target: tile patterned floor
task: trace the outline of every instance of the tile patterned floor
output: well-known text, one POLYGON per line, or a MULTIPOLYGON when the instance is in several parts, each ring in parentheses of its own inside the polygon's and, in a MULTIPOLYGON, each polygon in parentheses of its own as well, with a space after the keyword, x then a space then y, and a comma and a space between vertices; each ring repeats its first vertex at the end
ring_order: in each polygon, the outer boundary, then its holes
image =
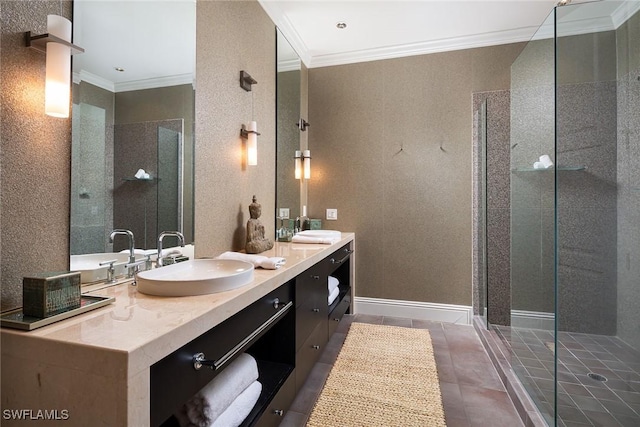
MULTIPOLYGON (((593 426, 614 427, 621 426, 640 427, 640 354, 616 337, 574 333, 560 332, 558 336, 558 427, 593 426), (605 377, 607 381, 599 381, 588 375, 595 374, 605 377)), ((551 331, 502 327, 495 327, 496 330, 510 346, 512 353, 512 366, 530 395, 549 423, 553 425, 552 419, 554 395, 554 340, 551 331)))
POLYGON ((438 371, 447 427, 518 427, 523 425, 473 327, 469 326, 400 318, 364 315, 347 315, 330 341, 319 361, 314 367, 306 383, 297 396, 280 427, 299 427, 304 426, 309 415, 345 339, 349 327, 352 321, 398 326, 430 329, 438 371))

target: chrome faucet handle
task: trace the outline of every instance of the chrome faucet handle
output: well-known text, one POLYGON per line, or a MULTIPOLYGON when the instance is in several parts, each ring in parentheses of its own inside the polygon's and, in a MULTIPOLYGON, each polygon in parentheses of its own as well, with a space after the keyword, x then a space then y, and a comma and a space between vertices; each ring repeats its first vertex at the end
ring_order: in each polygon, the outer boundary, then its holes
POLYGON ((124 267, 128 269, 128 277, 131 278, 135 276, 135 275, 139 270, 139 266, 147 262, 145 261, 147 260, 138 260, 140 261, 136 261, 125 264, 125 266, 124 267))
POLYGON ((117 259, 112 259, 114 260, 110 260, 104 261, 99 263, 100 266, 103 266, 108 265, 106 283, 113 283, 116 281, 115 278, 115 270, 114 263, 117 262, 117 259))

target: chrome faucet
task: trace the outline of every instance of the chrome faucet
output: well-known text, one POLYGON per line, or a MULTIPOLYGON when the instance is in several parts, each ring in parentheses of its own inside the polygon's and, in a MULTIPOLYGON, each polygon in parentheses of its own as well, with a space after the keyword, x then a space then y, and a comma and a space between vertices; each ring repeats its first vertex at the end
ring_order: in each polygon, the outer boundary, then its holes
POLYGON ((178 238, 179 243, 181 247, 185 246, 183 234, 177 231, 164 231, 160 233, 158 238, 157 247, 158 252, 156 264, 157 267, 163 267, 162 249, 163 243, 163 239, 168 236, 174 236, 178 238))
MULTIPOLYGON (((129 230, 123 229, 116 229, 111 232, 109 239, 109 243, 113 243, 113 240, 116 235, 120 234, 128 236, 129 242, 129 257, 128 264, 132 264, 135 263, 135 252, 134 254, 135 246, 135 241, 133 233, 129 230)), ((128 277, 130 278, 134 276, 135 271, 135 267, 128 267, 128 277)))

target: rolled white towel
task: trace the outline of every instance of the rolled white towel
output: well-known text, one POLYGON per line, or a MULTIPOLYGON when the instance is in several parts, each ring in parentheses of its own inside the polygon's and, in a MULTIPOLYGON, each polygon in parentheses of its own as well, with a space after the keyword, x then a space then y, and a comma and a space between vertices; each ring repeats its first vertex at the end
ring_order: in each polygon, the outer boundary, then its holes
POLYGON ((332 244, 338 242, 340 239, 340 237, 329 236, 325 237, 317 236, 306 236, 297 234, 292 237, 292 243, 318 244, 332 244))
POLYGON ((262 384, 256 380, 234 400, 229 406, 211 425, 211 427, 239 427, 252 410, 259 398, 262 390, 262 384))
MULTIPOLYGON (((185 404, 181 411, 191 423, 186 425, 194 425, 200 427, 208 427, 227 409, 232 402, 258 378, 257 364, 254 358, 248 354, 243 353, 203 388, 185 404)), ((185 417, 177 416, 179 420, 184 420, 185 417)))
POLYGON ((215 259, 230 259, 244 261, 252 263, 256 267, 260 267, 264 269, 272 269, 270 270, 278 269, 286 263, 286 259, 282 257, 269 257, 258 255, 248 254, 236 252, 224 252, 215 259))
POLYGON ((336 278, 332 276, 329 276, 328 279, 328 290, 330 295, 333 291, 335 289, 339 286, 339 280, 336 278))
POLYGON ((329 294, 328 299, 328 305, 331 305, 339 295, 339 288, 336 288, 329 294))

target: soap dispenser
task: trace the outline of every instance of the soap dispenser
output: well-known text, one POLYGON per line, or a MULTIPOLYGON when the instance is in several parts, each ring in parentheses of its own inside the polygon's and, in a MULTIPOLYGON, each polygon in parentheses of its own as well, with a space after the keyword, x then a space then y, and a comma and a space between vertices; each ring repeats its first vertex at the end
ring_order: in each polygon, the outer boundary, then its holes
POLYGON ((302 210, 302 215, 299 220, 300 224, 300 229, 301 231, 310 229, 310 220, 307 215, 307 209, 306 205, 303 205, 302 210))

